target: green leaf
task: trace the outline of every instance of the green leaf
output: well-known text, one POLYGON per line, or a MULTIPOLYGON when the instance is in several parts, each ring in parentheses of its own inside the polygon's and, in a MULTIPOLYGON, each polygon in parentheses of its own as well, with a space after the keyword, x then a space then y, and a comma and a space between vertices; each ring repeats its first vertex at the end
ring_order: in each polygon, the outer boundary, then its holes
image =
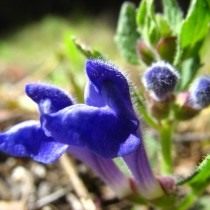
POLYGON ((150 25, 148 28, 148 32, 147 32, 149 40, 152 45, 155 45, 158 41, 160 38, 160 31, 158 29, 156 22, 152 21, 151 20, 150 25))
POLYGON ((96 58, 104 59, 104 56, 98 51, 94 49, 91 49, 86 46, 80 42, 75 38, 72 39, 72 40, 78 50, 87 58, 94 58, 98 59, 96 58))
POLYGON ((148 5, 146 0, 142 0, 140 4, 138 9, 137 10, 137 14, 136 18, 138 26, 138 29, 141 34, 143 29, 146 25, 147 18, 146 18, 148 14, 148 6, 149 2, 150 2, 152 1, 148 1, 148 5))
POLYGON ((129 62, 133 64, 138 64, 138 57, 136 51, 136 43, 140 36, 138 32, 137 33, 136 18, 136 9, 133 3, 126 2, 122 5, 121 9, 116 33, 115 38, 115 40, 119 49, 121 53, 127 60, 129 62))
POLYGON ((181 10, 176 0, 162 0, 163 7, 164 13, 164 15, 166 19, 170 25, 171 29, 176 33, 174 33, 175 35, 178 31, 180 27, 182 21, 182 17, 183 15, 181 10))
POLYGON ((207 2, 209 6, 210 9, 210 0, 207 0, 207 2))
POLYGON ((180 201, 178 207, 175 209, 179 210, 183 210, 190 209, 193 205, 198 199, 202 194, 206 188, 210 183, 210 155, 207 155, 203 161, 201 163, 193 174, 189 177, 184 180, 183 180, 176 184, 181 185, 186 183, 190 185, 191 189, 185 197, 180 201))
POLYGON ((190 176, 178 182, 177 185, 182 185, 187 183, 188 184, 194 189, 198 191, 205 188, 209 183, 210 185, 210 155, 207 155, 197 168, 194 173, 190 176))
POLYGON ((206 187, 209 183, 210 185, 210 155, 206 156, 205 158, 198 167, 196 171, 196 173, 188 183, 192 186, 190 187, 192 187, 197 189, 203 187, 205 185, 206 187))
POLYGON ((201 63, 199 56, 195 56, 191 58, 190 58, 183 62, 182 70, 181 75, 182 75, 181 78, 181 87, 180 87, 183 91, 183 89, 187 89, 188 87, 195 77, 200 67, 202 66, 201 63))
POLYGON ((161 37, 161 38, 171 36, 172 34, 171 28, 168 22, 164 17, 165 16, 163 16, 159 14, 157 14, 156 17, 157 26, 158 26, 161 37))
POLYGON ((181 48, 192 47, 198 42, 204 38, 208 32, 209 28, 208 28, 210 21, 210 13, 209 0, 199 0, 192 0, 186 19, 184 20, 180 30, 179 41, 181 48))
POLYGON ((151 44, 153 45, 159 40, 160 36, 159 28, 158 28, 155 15, 154 8, 154 0, 142 0, 137 10, 137 12, 136 19, 139 33, 143 36, 143 38, 146 42, 151 44))
POLYGON ((68 58, 71 63, 71 64, 75 71, 76 70, 80 71, 80 70, 82 67, 84 60, 83 56, 81 54, 75 45, 73 41, 73 36, 71 32, 66 32, 64 35, 64 40, 65 54, 66 54, 68 58))

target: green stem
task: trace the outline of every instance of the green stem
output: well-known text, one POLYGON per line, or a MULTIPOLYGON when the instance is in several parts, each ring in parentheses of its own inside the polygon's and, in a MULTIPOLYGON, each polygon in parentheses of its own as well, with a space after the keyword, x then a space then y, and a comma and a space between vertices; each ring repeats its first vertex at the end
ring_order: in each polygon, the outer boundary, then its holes
POLYGON ((140 114, 146 123, 151 127, 157 130, 159 129, 159 126, 148 113, 149 112, 145 111, 146 110, 141 107, 138 107, 138 110, 140 114))
POLYGON ((170 174, 173 172, 173 168, 172 151, 172 141, 173 125, 170 125, 168 121, 163 121, 162 124, 160 132, 160 137, 161 151, 162 155, 161 160, 161 171, 165 174, 170 174))
POLYGON ((198 198, 195 193, 191 193, 187 195, 181 203, 177 209, 178 210, 188 210, 192 205, 198 198))
POLYGON ((136 108, 140 115, 149 126, 157 130, 159 130, 159 126, 157 122, 153 119, 147 111, 147 110, 144 103, 143 104, 143 100, 144 100, 142 96, 138 93, 137 92, 132 84, 130 82, 130 88, 132 89, 131 93, 133 98, 134 98, 135 102, 134 103, 136 107, 136 108))
POLYGON ((195 170, 191 175, 187 177, 177 181, 176 185, 179 186, 183 185, 187 183, 195 177, 199 172, 199 170, 195 170))
POLYGON ((199 189, 192 189, 192 191, 187 195, 186 196, 181 202, 178 206, 177 209, 178 210, 187 210, 191 208, 189 207, 192 207, 199 198, 200 196, 203 192, 206 186, 204 186, 199 189))

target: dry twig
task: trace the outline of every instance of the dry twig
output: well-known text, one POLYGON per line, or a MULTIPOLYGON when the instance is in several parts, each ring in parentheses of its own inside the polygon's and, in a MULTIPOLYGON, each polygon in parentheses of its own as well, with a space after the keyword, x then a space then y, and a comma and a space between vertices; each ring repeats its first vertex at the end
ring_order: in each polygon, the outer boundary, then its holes
POLYGON ((85 186, 81 180, 78 176, 73 163, 69 157, 65 154, 60 158, 60 161, 61 165, 68 176, 71 183, 76 193, 79 198, 79 199, 82 204, 84 210, 95 210, 97 209, 94 203, 90 197, 88 192, 85 186))
POLYGON ((35 205, 30 209, 32 210, 39 209, 51 203, 52 203, 66 195, 67 191, 67 190, 62 188, 60 189, 55 192, 53 192, 53 193, 46 196, 36 201, 35 205))

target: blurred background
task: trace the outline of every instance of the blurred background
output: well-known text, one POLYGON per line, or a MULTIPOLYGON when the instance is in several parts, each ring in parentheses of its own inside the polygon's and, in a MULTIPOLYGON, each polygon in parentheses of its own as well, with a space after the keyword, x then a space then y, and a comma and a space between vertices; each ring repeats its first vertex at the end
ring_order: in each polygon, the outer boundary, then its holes
MULTIPOLYGON (((90 17, 94 17, 102 14, 106 14, 106 16, 110 16, 115 21, 117 16, 121 5, 123 1, 114 1, 108 0, 99 2, 95 0, 61 0, 60 1, 54 0, 47 0, 43 1, 39 0, 36 1, 18 0, 14 2, 13 0, 1 0, 0 5, 0 31, 4 33, 9 29, 14 29, 15 27, 22 26, 28 23, 39 20, 47 15, 58 15, 68 17, 79 16, 84 18, 84 16, 90 17)), ((189 1, 183 1, 179 0, 180 3, 183 9, 186 10, 189 1)), ((130 1, 136 4, 139 4, 139 0, 132 0, 130 1)), ((156 1, 158 8, 160 8, 160 1, 156 1)))
MULTIPOLYGON (((21 85, 30 80, 30 76, 32 73, 32 80, 37 79, 41 80, 45 79, 53 81, 58 84, 71 86, 62 72, 64 68, 68 75, 71 67, 71 72, 77 71, 76 77, 80 77, 78 84, 80 86, 84 85, 83 76, 79 72, 83 72, 83 64, 84 60, 72 47, 71 39, 74 35, 83 43, 104 53, 107 57, 115 62, 123 65, 123 61, 116 49, 114 41, 114 35, 116 28, 118 15, 122 1, 115 1, 109 0, 105 1, 83 0, 39 0, 35 1, 19 0, 0 0, 0 80, 2 84, 7 83, 7 85, 16 83, 23 89, 21 85)), ((189 1, 183 1, 179 0, 181 7, 186 11, 189 1)), ((160 1, 155 1, 157 10, 161 11, 160 1)), ((137 5, 139 4, 139 0, 130 1, 137 5)), ((81 95, 77 94, 79 98, 81 101, 81 95)), ((14 89, 19 90, 19 88, 14 89)))

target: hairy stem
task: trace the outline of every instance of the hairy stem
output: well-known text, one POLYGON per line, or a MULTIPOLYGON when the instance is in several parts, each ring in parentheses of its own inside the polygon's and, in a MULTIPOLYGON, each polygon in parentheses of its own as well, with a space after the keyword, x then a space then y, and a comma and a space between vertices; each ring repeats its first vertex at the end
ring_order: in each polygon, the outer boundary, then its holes
POLYGON ((161 153, 162 157, 161 158, 161 169, 162 173, 166 174, 170 174, 173 172, 173 168, 172 151, 172 139, 173 129, 173 125, 170 125, 168 121, 163 121, 162 124, 160 131, 160 137, 161 153))

